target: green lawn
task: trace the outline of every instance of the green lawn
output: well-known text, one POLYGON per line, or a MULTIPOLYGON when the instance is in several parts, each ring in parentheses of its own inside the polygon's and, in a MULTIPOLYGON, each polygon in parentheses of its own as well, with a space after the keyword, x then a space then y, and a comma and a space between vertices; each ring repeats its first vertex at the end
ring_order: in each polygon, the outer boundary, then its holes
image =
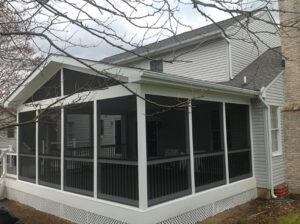
POLYGON ((278 219, 278 224, 300 224, 300 213, 296 213, 288 216, 283 216, 278 219))

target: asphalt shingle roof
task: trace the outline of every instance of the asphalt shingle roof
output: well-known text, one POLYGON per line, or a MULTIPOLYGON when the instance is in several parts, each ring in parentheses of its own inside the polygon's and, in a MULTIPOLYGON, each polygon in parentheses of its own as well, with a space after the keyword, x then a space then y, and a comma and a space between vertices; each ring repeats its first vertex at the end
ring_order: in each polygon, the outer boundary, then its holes
MULTIPOLYGON (((200 37, 206 35, 210 33, 215 33, 215 32, 220 30, 219 26, 220 27, 225 30, 227 28, 245 17, 244 15, 240 15, 226 20, 221 21, 217 23, 219 25, 213 24, 202 27, 167 38, 157 42, 133 49, 132 52, 136 52, 134 53, 139 54, 147 53, 147 52, 159 49, 163 47, 166 47, 173 44, 180 43, 183 41, 197 37, 200 37)), ((101 60, 101 62, 112 63, 136 55, 130 52, 125 52, 123 53, 118 54, 108 57, 107 57, 101 60)))
POLYGON ((226 82, 218 83, 220 84, 247 89, 259 91, 262 87, 266 87, 278 74, 284 70, 282 66, 281 46, 276 48, 269 49, 260 56, 231 80, 226 82), (244 77, 246 77, 247 82, 244 84, 244 77))

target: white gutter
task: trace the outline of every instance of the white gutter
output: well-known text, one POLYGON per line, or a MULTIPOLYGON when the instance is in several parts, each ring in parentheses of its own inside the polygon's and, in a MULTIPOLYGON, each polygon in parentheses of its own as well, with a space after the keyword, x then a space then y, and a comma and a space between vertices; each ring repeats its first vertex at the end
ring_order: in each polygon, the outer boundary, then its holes
POLYGON ((232 93, 238 93, 238 95, 251 96, 256 96, 256 98, 259 94, 259 91, 250 90, 231 86, 216 83, 212 82, 195 79, 179 76, 162 73, 158 73, 149 71, 144 71, 144 72, 139 83, 143 83, 156 84, 172 86, 187 88, 191 89, 192 88, 199 88, 203 89, 204 88, 211 89, 217 92, 220 92, 225 93, 223 92, 232 93))
POLYGON ((272 147, 271 130, 271 126, 270 109, 270 105, 264 100, 262 95, 264 90, 264 88, 263 88, 259 97, 261 101, 265 106, 267 109, 267 114, 266 112, 267 117, 267 121, 266 125, 267 129, 267 147, 266 152, 267 150, 268 164, 270 166, 267 166, 268 170, 266 172, 270 174, 269 176, 271 192, 271 197, 276 199, 277 197, 274 192, 273 173, 272 154, 272 147))

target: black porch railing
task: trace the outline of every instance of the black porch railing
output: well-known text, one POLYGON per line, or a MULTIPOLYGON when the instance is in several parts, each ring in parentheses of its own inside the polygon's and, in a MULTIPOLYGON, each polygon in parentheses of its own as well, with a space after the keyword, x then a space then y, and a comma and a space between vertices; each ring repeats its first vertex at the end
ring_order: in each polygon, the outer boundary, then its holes
POLYGON ((195 154, 194 157, 194 163, 195 181, 196 191, 199 191, 211 188, 225 184, 226 184, 226 174, 224 152, 214 152, 216 153, 195 154))
POLYGON ((59 156, 39 155, 39 184, 40 184, 56 188, 60 188, 61 176, 61 167, 60 156, 59 156))
POLYGON ((242 149, 240 150, 234 150, 228 151, 228 155, 229 173, 229 178, 230 182, 232 182, 247 178, 252 176, 252 170, 251 153, 251 149, 242 149))
POLYGON ((93 194, 93 160, 92 158, 67 157, 65 157, 64 162, 64 186, 65 190, 70 191, 76 193, 92 196, 93 194))
POLYGON ((109 200, 123 203, 136 206, 138 205, 138 165, 137 161, 112 160, 104 159, 98 159, 98 197, 109 200))
POLYGON ((148 172, 148 202, 149 206, 157 204, 161 202, 177 198, 181 196, 189 194, 191 192, 190 183, 190 160, 189 156, 184 156, 180 157, 148 161, 147 174, 148 172))

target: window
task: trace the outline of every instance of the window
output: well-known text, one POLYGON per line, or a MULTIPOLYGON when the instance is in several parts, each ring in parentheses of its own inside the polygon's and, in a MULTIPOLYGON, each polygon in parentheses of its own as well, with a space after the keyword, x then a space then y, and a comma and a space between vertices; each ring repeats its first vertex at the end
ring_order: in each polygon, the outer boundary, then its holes
POLYGON ((67 69, 63 69, 64 75, 64 95, 70 95, 75 93, 93 90, 101 89, 106 88, 110 86, 118 85, 119 84, 117 81, 103 77, 101 77, 80 72, 67 69))
POLYGON ((163 61, 161 60, 153 60, 151 61, 150 62, 150 70, 156 72, 163 72, 163 61))
POLYGON ((15 136, 15 127, 11 127, 7 129, 7 138, 14 138, 15 136))
POLYGON ((272 151, 273 155, 275 154, 279 154, 281 153, 281 149, 280 132, 280 117, 279 108, 274 106, 271 106, 270 109, 271 127, 271 131, 272 147, 272 151))
POLYGON ((229 174, 230 182, 232 182, 250 177, 252 176, 251 146, 250 141, 250 134, 249 111, 249 105, 234 104, 226 103, 226 122, 227 138, 228 154, 229 174))
POLYGON ((61 96, 61 78, 60 71, 59 71, 52 77, 29 98, 25 103, 29 103, 31 102, 38 101, 51 98, 57 97, 61 96))
POLYGON ((61 145, 61 108, 56 108, 54 109, 50 109, 43 112, 39 118, 38 123, 39 127, 38 132, 38 140, 39 152, 38 156, 39 158, 38 162, 39 168, 39 176, 38 180, 39 184, 53 187, 58 188, 60 187, 60 177, 61 169, 60 165, 61 145))
MULTIPOLYGON (((36 126, 35 122, 33 122, 28 124, 19 126, 19 179, 26 181, 33 182, 35 182, 36 176, 36 146, 35 141, 36 143, 36 126)), ((27 112, 19 113, 19 122, 21 123, 26 122, 33 121, 36 115, 36 111, 31 111, 27 112)))

